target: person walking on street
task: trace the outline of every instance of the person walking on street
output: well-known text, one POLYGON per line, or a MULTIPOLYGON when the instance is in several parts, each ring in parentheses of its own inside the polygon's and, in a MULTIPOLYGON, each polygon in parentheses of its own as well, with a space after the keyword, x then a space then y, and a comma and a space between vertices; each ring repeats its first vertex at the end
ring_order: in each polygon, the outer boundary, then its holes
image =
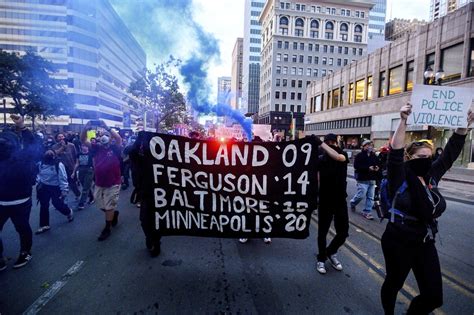
POLYGON ((80 152, 78 155, 76 165, 72 177, 74 180, 77 172, 82 189, 80 199, 78 205, 78 210, 82 210, 84 209, 87 198, 90 194, 91 189, 93 182, 94 173, 93 166, 93 158, 88 146, 82 143, 80 152))
POLYGON ((377 158, 373 150, 373 143, 369 140, 365 140, 362 144, 362 151, 358 154, 356 156, 354 161, 355 177, 357 181, 357 192, 350 201, 351 211, 356 212, 356 207, 365 196, 366 202, 364 210, 360 213, 367 219, 373 221, 373 217, 371 213, 374 204, 374 200, 376 181, 379 168, 377 158))
POLYGON ((29 221, 32 204, 32 187, 35 181, 36 162, 38 158, 40 145, 36 143, 35 138, 31 131, 24 127, 24 121, 22 117, 17 115, 10 115, 15 125, 14 130, 5 130, 0 133, 0 271, 6 270, 7 266, 6 260, 3 256, 3 243, 1 237, 4 224, 10 219, 19 235, 20 241, 20 255, 12 267, 17 268, 25 266, 32 258, 31 250, 32 246, 32 231, 29 221))
MULTIPOLYGON (((384 311, 389 315, 394 314, 396 299, 399 291, 403 286, 408 274, 412 269, 419 288, 419 295, 413 298, 406 314, 410 315, 419 314, 428 314, 443 304, 442 281, 439 258, 435 244, 435 240, 438 229, 437 219, 444 211, 447 205, 445 200, 437 188, 439 182, 462 152, 468 130, 464 128, 459 128, 453 133, 440 156, 434 163, 432 159, 433 149, 431 142, 425 140, 412 142, 405 147, 406 122, 412 111, 412 104, 407 104, 401 108, 400 113, 401 119, 393 137, 387 165, 388 177, 388 193, 392 206, 390 210, 391 217, 381 238, 381 242, 386 268, 386 277, 381 289, 381 298, 384 311)), ((468 111, 468 126, 474 122, 474 112, 468 111)))
POLYGON ((318 219, 318 244, 319 252, 317 256, 317 271, 322 274, 326 273, 325 263, 328 258, 332 266, 335 270, 342 271, 343 267, 336 254, 338 250, 344 243, 348 236, 349 226, 347 203, 346 201, 347 195, 346 191, 347 187, 347 166, 349 162, 348 156, 341 148, 337 146, 337 136, 334 134, 327 134, 324 139, 324 143, 334 150, 336 154, 321 149, 321 154, 319 157, 319 196, 318 219), (336 234, 328 247, 326 241, 330 226, 333 219, 336 234))
POLYGON ((56 154, 58 159, 64 166, 66 170, 68 183, 71 190, 78 199, 80 195, 79 187, 78 189, 77 185, 77 180, 72 178, 73 171, 75 167, 77 157, 77 153, 76 148, 74 144, 66 141, 66 136, 62 133, 58 133, 56 136, 56 144, 52 148, 56 154))
POLYGON ((66 216, 68 221, 72 222, 74 219, 73 211, 65 202, 68 192, 68 184, 66 171, 63 163, 58 160, 54 151, 53 150, 49 150, 44 153, 43 159, 39 164, 39 170, 37 178, 37 195, 40 205, 40 226, 36 233, 39 234, 46 232, 50 230, 49 215, 49 206, 51 201, 55 208, 64 215, 66 216))
POLYGON ((95 200, 100 208, 105 214, 105 226, 98 238, 99 242, 107 239, 111 234, 111 228, 118 224, 119 211, 116 210, 119 197, 121 182, 121 148, 122 140, 120 136, 117 132, 110 128, 100 119, 99 124, 106 132, 100 136, 97 143, 93 145, 87 140, 87 131, 92 130, 90 120, 86 125, 81 134, 81 142, 90 148, 93 157, 95 182, 94 196, 95 200))

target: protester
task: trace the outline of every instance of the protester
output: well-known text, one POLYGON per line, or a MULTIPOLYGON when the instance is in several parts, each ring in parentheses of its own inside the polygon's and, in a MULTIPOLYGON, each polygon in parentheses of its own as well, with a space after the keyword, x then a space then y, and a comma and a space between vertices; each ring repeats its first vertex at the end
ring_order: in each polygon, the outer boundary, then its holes
POLYGON ((356 156, 354 161, 355 177, 357 181, 357 192, 350 201, 351 211, 355 213, 357 204, 366 197, 366 202, 364 210, 361 213, 367 220, 373 220, 372 211, 374 200, 376 181, 379 168, 377 165, 377 159, 375 154, 373 151, 373 143, 369 140, 365 140, 362 144, 362 151, 358 154, 356 156))
POLYGON ((122 161, 122 172, 121 170, 123 181, 122 179, 122 184, 121 189, 124 190, 128 189, 129 185, 130 173, 131 167, 131 163, 129 154, 133 146, 133 141, 128 141, 124 140, 123 142, 122 161))
POLYGON ((436 149, 435 154, 433 158, 433 161, 436 161, 442 154, 444 150, 442 149, 444 148, 439 147, 437 148, 436 149))
POLYGON ((333 268, 339 271, 343 270, 342 264, 338 259, 336 254, 338 250, 344 243, 348 235, 349 225, 347 206, 346 199, 347 195, 346 191, 347 187, 347 166, 349 162, 348 156, 341 148, 337 146, 337 136, 334 134, 327 134, 324 139, 324 143, 336 152, 326 151, 321 145, 321 154, 319 157, 319 188, 318 227, 318 241, 319 253, 317 256, 317 271, 322 274, 326 273, 325 263, 328 258, 333 268), (327 246, 326 239, 333 218, 336 234, 329 246, 327 246))
POLYGON ((93 158, 88 146, 82 143, 80 152, 78 155, 76 165, 72 177, 74 180, 77 172, 78 178, 82 188, 80 199, 78 205, 78 210, 83 210, 85 206, 86 199, 91 193, 91 189, 93 182, 94 173, 93 166, 93 158))
POLYGON ((72 178, 73 171, 75 167, 77 157, 77 153, 75 145, 70 142, 67 142, 64 133, 58 133, 55 138, 57 143, 51 147, 55 152, 59 161, 64 165, 66 170, 68 183, 71 190, 78 199, 80 194, 80 193, 76 180, 72 178))
POLYGON ((121 147, 122 140, 120 136, 117 132, 110 128, 100 119, 100 127, 107 131, 101 135, 97 144, 93 145, 87 140, 87 131, 92 130, 90 120, 86 125, 81 134, 81 142, 89 147, 93 156, 95 183, 94 198, 100 208, 105 214, 105 226, 98 238, 99 242, 107 239, 111 234, 111 228, 118 224, 119 211, 116 210, 119 197, 121 181, 120 165, 121 147))
POLYGON ((60 212, 67 217, 68 221, 72 222, 74 219, 73 211, 65 202, 68 192, 68 187, 67 174, 63 163, 58 160, 56 154, 52 149, 45 152, 42 160, 39 165, 39 170, 37 178, 37 195, 40 205, 40 226, 36 233, 36 234, 40 234, 50 230, 49 215, 49 208, 50 200, 55 208, 60 212))
POLYGON ((10 115, 13 121, 15 126, 13 130, 5 130, 0 133, 0 272, 7 268, 6 260, 3 256, 3 243, 1 237, 1 233, 6 222, 10 218, 19 235, 20 241, 20 255, 12 267, 17 268, 25 266, 32 258, 31 250, 32 246, 32 231, 29 222, 32 204, 32 185, 34 184, 35 170, 35 163, 38 157, 39 152, 38 145, 32 132, 24 127, 24 121, 22 117, 17 115, 10 115))
MULTIPOLYGON (((428 314, 443 304, 442 283, 439 258, 435 245, 435 239, 438 228, 437 219, 446 208, 446 202, 436 186, 458 157, 463 149, 468 129, 459 128, 453 133, 438 160, 432 163, 433 145, 427 141, 416 141, 409 144, 404 151, 406 124, 407 120, 412 111, 412 104, 407 104, 401 108, 400 113, 401 119, 391 142, 392 149, 389 155, 388 164, 388 191, 393 203, 392 218, 387 225, 381 241, 386 267, 386 276, 380 293, 385 314, 394 314, 395 303, 398 292, 402 287, 410 271, 413 270, 420 292, 412 301, 406 314, 428 314)), ((474 122, 474 113, 469 110, 468 119, 468 126, 474 122)))
POLYGON ((132 148, 129 153, 131 163, 132 177, 132 181, 134 188, 131 199, 132 203, 139 205, 140 211, 140 221, 145 237, 146 245, 151 257, 156 257, 160 254, 161 248, 161 237, 156 230, 154 224, 154 216, 155 214, 153 205, 149 205, 145 200, 153 200, 153 196, 150 196, 150 189, 145 189, 153 184, 146 181, 150 178, 144 175, 145 170, 143 166, 147 163, 144 159, 144 150, 146 150, 145 144, 147 140, 144 132, 141 132, 134 143, 132 148))

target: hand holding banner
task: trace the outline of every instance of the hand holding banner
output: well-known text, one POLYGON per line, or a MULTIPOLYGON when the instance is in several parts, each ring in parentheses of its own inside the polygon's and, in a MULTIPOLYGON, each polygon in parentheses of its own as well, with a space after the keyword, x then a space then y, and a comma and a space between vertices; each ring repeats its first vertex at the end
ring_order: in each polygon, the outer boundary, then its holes
POLYGON ((411 104, 413 105, 412 114, 408 117, 407 125, 426 125, 438 127, 453 128, 467 128, 467 114, 472 102, 473 96, 473 90, 466 88, 439 86, 415 85, 411 99, 411 104))

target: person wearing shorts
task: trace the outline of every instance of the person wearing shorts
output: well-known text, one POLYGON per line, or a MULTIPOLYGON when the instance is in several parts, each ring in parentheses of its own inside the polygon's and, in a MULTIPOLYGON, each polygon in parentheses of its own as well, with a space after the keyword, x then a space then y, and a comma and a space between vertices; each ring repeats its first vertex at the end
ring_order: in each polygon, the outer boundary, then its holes
POLYGON ((121 182, 121 164, 120 160, 121 154, 121 146, 122 140, 119 134, 112 129, 108 128, 106 124, 100 120, 99 123, 101 128, 107 130, 98 140, 96 144, 91 144, 87 138, 87 131, 92 129, 91 122, 88 122, 81 134, 81 142, 91 148, 91 153, 93 157, 94 165, 95 184, 94 195, 95 200, 100 209, 105 213, 105 226, 98 238, 99 242, 107 239, 111 234, 111 227, 115 227, 118 222, 119 211, 116 210, 118 202, 121 182))

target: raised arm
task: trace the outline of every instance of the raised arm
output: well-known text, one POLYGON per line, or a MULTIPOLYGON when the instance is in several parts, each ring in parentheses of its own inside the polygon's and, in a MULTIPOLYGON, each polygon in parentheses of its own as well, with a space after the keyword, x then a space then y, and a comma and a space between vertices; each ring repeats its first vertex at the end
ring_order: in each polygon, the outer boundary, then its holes
POLYGON ((346 157, 342 154, 340 154, 330 147, 330 146, 323 142, 320 147, 332 158, 330 159, 336 160, 334 161, 344 162, 346 161, 346 157))
POLYGON ((405 104, 400 110, 400 116, 401 118, 392 139, 391 143, 391 147, 396 150, 399 149, 403 149, 405 145, 405 141, 406 125, 408 117, 411 114, 412 110, 412 105, 409 103, 405 104))
POLYGON ((91 126, 90 121, 85 125, 80 134, 80 139, 81 143, 89 147, 91 147, 91 143, 90 142, 87 138, 87 133, 91 128, 91 126))

